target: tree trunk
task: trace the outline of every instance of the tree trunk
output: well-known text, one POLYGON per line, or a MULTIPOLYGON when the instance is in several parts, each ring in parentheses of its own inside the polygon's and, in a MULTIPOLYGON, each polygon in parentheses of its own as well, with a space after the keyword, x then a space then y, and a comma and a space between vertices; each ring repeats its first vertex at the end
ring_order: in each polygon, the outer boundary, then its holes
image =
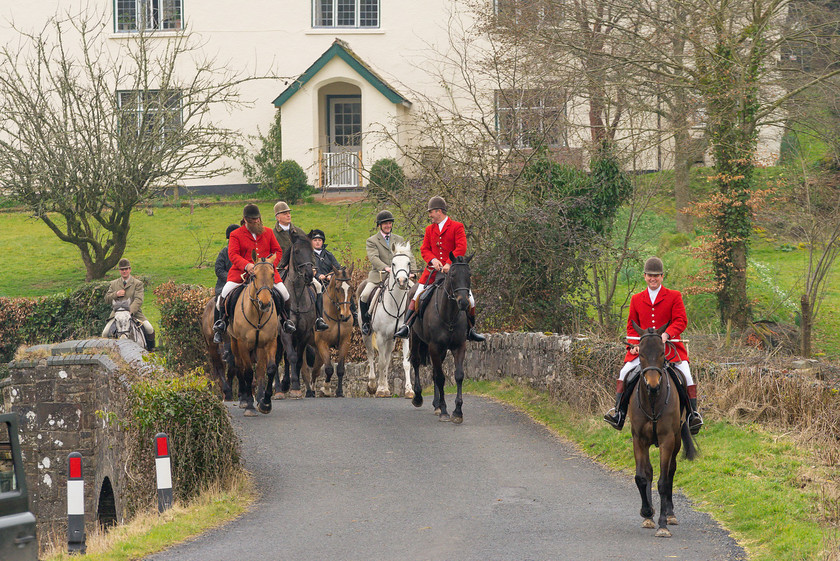
POLYGON ((801 353, 803 357, 808 358, 811 356, 811 344, 812 322, 812 307, 807 294, 803 294, 800 299, 801 313, 801 353))

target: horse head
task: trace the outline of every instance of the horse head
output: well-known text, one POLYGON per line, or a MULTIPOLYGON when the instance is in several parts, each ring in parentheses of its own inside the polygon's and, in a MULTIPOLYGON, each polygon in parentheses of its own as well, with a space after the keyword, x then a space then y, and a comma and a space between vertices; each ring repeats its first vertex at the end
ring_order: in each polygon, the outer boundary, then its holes
POLYGON ((644 329, 640 328, 633 320, 632 324, 639 336, 639 355, 640 365, 642 369, 642 377, 648 390, 653 394, 657 393, 660 387, 665 366, 665 345, 661 336, 667 328, 670 322, 657 329, 652 328, 644 329))
POLYGON ((294 271, 295 275, 304 278, 304 284, 308 284, 312 282, 314 275, 313 271, 314 257, 314 252, 312 246, 312 241, 306 236, 298 236, 293 229, 290 231, 291 249, 291 253, 289 261, 289 270, 294 271))
POLYGON ((392 278, 399 284, 400 289, 404 290, 408 288, 409 279, 411 264, 411 252, 410 243, 406 242, 395 245, 393 254, 390 265, 392 278))
POLYGON ((275 253, 265 258, 257 258, 255 250, 252 250, 252 258, 254 265, 251 273, 252 277, 251 299, 255 306, 258 306, 260 312, 264 313, 268 312, 273 304, 273 298, 271 293, 274 283, 274 276, 275 270, 274 263, 275 253))
POLYGON ((352 318, 352 313, 350 308, 351 302, 351 295, 353 291, 351 284, 352 274, 354 266, 350 264, 350 267, 343 267, 339 269, 334 267, 330 282, 328 286, 329 296, 334 306, 338 307, 339 317, 339 321, 347 321, 352 318))
POLYGON ((469 300, 471 276, 469 264, 473 256, 456 256, 450 251, 450 268, 446 278, 446 291, 451 299, 455 300, 460 310, 465 311, 469 310, 470 305, 469 300))

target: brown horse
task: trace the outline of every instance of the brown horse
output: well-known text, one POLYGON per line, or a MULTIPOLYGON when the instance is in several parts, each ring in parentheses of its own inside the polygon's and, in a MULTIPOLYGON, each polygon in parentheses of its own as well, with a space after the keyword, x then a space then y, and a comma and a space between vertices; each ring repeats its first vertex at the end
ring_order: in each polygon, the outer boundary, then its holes
MULTIPOLYGON (((225 401, 232 401, 232 383, 234 376, 235 368, 231 367, 232 354, 227 365, 222 357, 222 347, 230 349, 230 339, 227 333, 224 334, 224 342, 220 345, 213 342, 214 336, 213 326, 215 319, 215 311, 216 297, 211 297, 205 305, 200 322, 201 331, 206 347, 206 351, 211 369, 211 378, 217 385, 222 394, 225 401), (226 365, 228 368, 226 376, 226 365)), ((242 392, 242 384, 239 384, 240 390, 240 400, 244 408, 242 392)))
POLYGON ((278 332, 278 319, 271 290, 273 289, 275 269, 273 262, 274 255, 264 258, 257 259, 256 252, 252 250, 252 258, 254 265, 249 283, 242 292, 234 306, 231 323, 228 332, 231 338, 231 346, 235 364, 235 372, 243 387, 246 400, 245 416, 256 416, 253 401, 255 380, 258 400, 258 410, 265 415, 271 411, 271 389, 277 370, 275 360, 278 332), (256 371, 252 366, 257 362, 256 371))
POLYGON ((324 317, 329 327, 327 331, 315 332, 315 341, 316 355, 311 376, 314 387, 322 366, 325 366, 325 380, 321 392, 325 395, 329 395, 329 384, 333 374, 333 367, 330 355, 330 348, 338 349, 336 373, 338 378, 335 397, 343 397, 343 379, 345 372, 345 358, 350 347, 353 325, 350 305, 353 292, 351 281, 353 270, 353 264, 348 268, 334 269, 323 295, 324 307, 324 317))
POLYGON ((652 519, 654 512, 651 490, 653 473, 648 450, 652 444, 660 448, 660 473, 658 483, 658 490, 660 497, 660 512, 656 537, 672 537, 667 525, 679 524, 674 513, 672 496, 673 482, 677 464, 677 456, 681 448, 681 442, 685 447, 685 457, 689 460, 696 459, 697 451, 686 421, 685 410, 681 406, 677 387, 665 368, 665 345, 661 336, 669 324, 657 329, 651 328, 643 330, 633 321, 633 326, 639 335, 640 380, 630 398, 630 415, 636 470, 635 481, 642 499, 640 514, 644 519, 642 526, 651 529, 656 527, 652 519))

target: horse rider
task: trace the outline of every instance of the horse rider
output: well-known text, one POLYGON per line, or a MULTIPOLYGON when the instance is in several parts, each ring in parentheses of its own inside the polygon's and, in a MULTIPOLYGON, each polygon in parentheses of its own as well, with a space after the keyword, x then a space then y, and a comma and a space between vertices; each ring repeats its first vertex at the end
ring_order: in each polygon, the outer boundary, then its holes
MULTIPOLYGON (((284 279, 288 268, 292 244, 290 232, 294 231, 297 237, 305 238, 307 235, 302 229, 292 224, 291 219, 291 209, 285 201, 278 201, 274 207, 274 211, 276 222, 274 229, 275 236, 282 249, 283 253, 279 267, 282 272, 282 276, 284 279)), ((319 280, 313 276, 312 284, 316 293, 315 304, 316 310, 315 331, 323 331, 329 329, 326 323, 323 319, 323 302, 322 297, 323 287, 319 280)))
MULTIPOLYGON (((329 282, 329 276, 336 270, 340 270, 342 266, 331 252, 326 249, 326 245, 325 233, 319 229, 312 229, 308 234, 309 239, 312 240, 313 248, 315 259, 315 277, 323 286, 329 282)), ((353 318, 355 318, 355 303, 351 300, 350 306, 353 318)))
MULTIPOLYGON (((227 275, 232 265, 228 253, 228 244, 227 241, 225 245, 220 251, 215 262, 215 273, 217 277, 217 280, 215 288, 215 295, 218 296, 227 281, 227 275)), ((237 224, 230 224, 226 230, 226 239, 229 240, 231 233, 239 227, 237 224)))
MULTIPOLYGON (((361 331, 366 336, 371 334, 371 317, 369 311, 370 299, 376 287, 380 285, 386 276, 382 273, 392 273, 390 266, 393 256, 393 249, 396 245, 405 243, 404 238, 392 232, 394 221, 393 214, 387 210, 381 210, 376 217, 376 224, 378 228, 378 232, 366 239, 366 253, 372 267, 367 279, 360 285, 359 301, 362 319, 361 331)), ((415 271, 416 267, 415 257, 411 255, 411 269, 415 271)), ((410 272, 409 278, 415 279, 416 275, 410 272)))
MULTIPOLYGON (((447 214, 447 206, 445 200, 439 196, 435 196, 430 199, 427 208, 431 224, 426 228, 421 248, 421 255, 427 263, 427 267, 419 279, 414 297, 410 303, 406 313, 405 324, 395 333, 394 338, 407 338, 409 334, 411 325, 415 319, 418 300, 426 285, 435 281, 437 273, 447 274, 451 264, 449 256, 450 252, 456 257, 465 255, 467 250, 467 241, 464 224, 450 219, 447 214)), ((468 341, 483 342, 486 338, 475 331, 475 301, 471 289, 469 295, 470 308, 467 316, 469 328, 467 336, 468 341)))
MULTIPOLYGON (((687 316, 681 292, 663 287, 664 267, 662 260, 657 257, 651 257, 644 264, 644 277, 648 288, 632 296, 627 325, 627 332, 629 341, 638 340, 638 334, 632 324, 634 322, 643 329, 660 328, 668 324, 667 330, 660 335, 666 346, 666 358, 673 359, 672 364, 684 374, 690 410, 688 421, 691 434, 697 434, 704 423, 697 409, 697 390, 690 371, 689 359, 686 347, 679 341, 667 342, 673 339, 678 339, 687 325, 687 316)), ((639 376, 635 375, 628 384, 624 384, 628 374, 639 368, 639 345, 630 343, 617 382, 616 405, 604 417, 605 421, 618 430, 622 429, 626 419, 627 409, 634 385, 639 376)))
MULTIPOLYGON (((232 264, 227 276, 227 280, 222 289, 217 308, 221 313, 221 317, 214 325, 214 343, 222 343, 227 324, 227 316, 225 300, 229 293, 244 282, 243 277, 245 273, 252 273, 254 266, 252 251, 256 250, 257 258, 266 258, 273 254, 275 268, 280 259, 282 250, 277 241, 272 230, 263 226, 260 212, 257 206, 253 204, 247 204, 244 208, 240 226, 230 233, 228 248, 228 254, 232 264)), ((274 288, 282 297, 285 302, 289 299, 289 294, 285 286, 281 283, 279 272, 275 269, 274 280, 274 288)), ((295 331, 295 326, 287 317, 281 326, 288 333, 295 331)), ((277 317, 284 317, 284 306, 278 304, 277 317)))
MULTIPOLYGON (((131 275, 131 265, 129 259, 121 258, 118 263, 120 277, 110 282, 108 290, 104 298, 105 302, 110 305, 116 300, 128 299, 130 303, 129 308, 132 318, 140 323, 145 335, 148 351, 155 351, 155 332, 153 327, 142 312, 141 308, 144 297, 144 286, 142 281, 131 275)), ((109 337, 116 311, 112 310, 102 334, 103 339, 109 337)))

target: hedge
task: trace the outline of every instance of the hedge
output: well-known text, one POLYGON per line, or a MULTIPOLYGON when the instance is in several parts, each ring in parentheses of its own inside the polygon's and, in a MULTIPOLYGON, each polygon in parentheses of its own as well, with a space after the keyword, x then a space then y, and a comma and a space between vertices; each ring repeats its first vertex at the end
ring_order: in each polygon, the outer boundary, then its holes
POLYGON ((154 289, 160 311, 160 326, 165 344, 158 353, 163 355, 169 370, 184 372, 205 366, 207 359, 205 345, 200 326, 201 315, 208 299, 213 296, 214 289, 202 286, 179 284, 169 280, 154 289))

